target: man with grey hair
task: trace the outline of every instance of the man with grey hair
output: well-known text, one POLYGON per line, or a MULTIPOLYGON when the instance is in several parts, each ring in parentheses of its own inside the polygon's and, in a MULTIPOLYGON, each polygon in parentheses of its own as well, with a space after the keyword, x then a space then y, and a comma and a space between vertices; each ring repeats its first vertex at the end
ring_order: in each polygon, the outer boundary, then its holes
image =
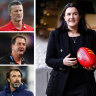
POLYGON ((20 69, 11 69, 6 73, 6 77, 8 84, 4 87, 3 91, 0 92, 0 96, 33 96, 33 93, 27 89, 26 84, 22 82, 21 83, 22 75, 22 71, 21 73, 20 69))
POLYGON ((23 10, 23 6, 21 2, 16 0, 13 0, 13 1, 9 3, 8 8, 9 14, 11 19, 9 23, 1 27, 0 26, 0 31, 34 31, 34 29, 30 26, 26 24, 24 24, 23 20, 22 22, 23 18, 23 13, 24 15, 23 10))

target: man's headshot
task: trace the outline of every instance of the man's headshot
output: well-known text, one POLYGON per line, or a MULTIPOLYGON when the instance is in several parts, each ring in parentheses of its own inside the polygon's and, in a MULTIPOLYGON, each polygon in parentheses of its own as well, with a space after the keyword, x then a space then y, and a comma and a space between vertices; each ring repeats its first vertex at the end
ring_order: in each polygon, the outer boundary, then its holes
MULTIPOLYGON (((34 51, 33 47, 34 49, 34 44, 32 44, 32 40, 34 42, 33 40, 32 33, 28 34, 23 34, 25 33, 21 34, 17 34, 13 35, 12 33, 13 36, 11 36, 11 40, 9 41, 10 45, 7 46, 10 46, 9 52, 7 48, 7 50, 8 52, 1 56, 0 59, 0 64, 15 64, 20 65, 33 64, 33 62, 34 58, 33 59, 32 54, 34 56, 34 51)), ((0 41, 3 45, 2 44, 2 49, 4 45, 5 47, 5 44, 0 41)), ((1 51, 2 54, 4 54, 4 51, 1 51)), ((3 40, 5 39, 2 40, 1 38, 1 40, 4 42, 3 40)), ((7 34, 10 35, 11 35, 11 34, 7 34)), ((6 38, 5 36, 4 38, 6 38)))
POLYGON ((11 70, 10 68, 6 74, 6 78, 7 84, 5 84, 3 89, 4 90, 0 91, 0 96, 12 96, 10 95, 17 96, 33 96, 33 93, 32 92, 28 90, 27 84, 24 84, 26 83, 22 81, 23 75, 21 70, 19 69, 21 68, 11 68, 11 70))
POLYGON ((23 6, 21 2, 16 0, 12 0, 8 5, 8 11, 10 18, 10 22, 9 23, 4 25, 5 26, 0 27, 0 31, 34 31, 34 29, 30 26, 26 24, 24 24, 23 19, 24 16, 22 15, 24 15, 23 6))
POLYGON ((23 6, 21 2, 17 1, 18 2, 14 1, 16 2, 11 2, 8 7, 9 14, 11 18, 11 21, 16 22, 22 21, 23 17, 23 6))
POLYGON ((11 51, 11 56, 14 57, 15 60, 14 60, 16 63, 21 64, 22 63, 23 59, 21 58, 24 54, 26 50, 26 38, 24 36, 21 35, 18 35, 12 38, 12 41, 11 41, 11 49, 13 50, 11 51), (17 58, 15 59, 15 58, 17 58), (17 59, 17 60, 16 60, 17 59))
POLYGON ((8 73, 7 71, 6 78, 8 83, 10 87, 11 91, 14 91, 14 89, 20 87, 21 83, 22 74, 20 70, 18 69, 10 69, 8 73))

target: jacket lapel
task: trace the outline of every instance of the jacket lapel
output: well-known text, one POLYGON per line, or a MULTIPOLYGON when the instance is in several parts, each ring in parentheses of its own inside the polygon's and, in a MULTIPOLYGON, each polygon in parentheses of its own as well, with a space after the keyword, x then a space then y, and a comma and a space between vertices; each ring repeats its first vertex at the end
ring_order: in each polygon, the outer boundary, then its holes
POLYGON ((60 37, 59 35, 60 45, 60 50, 65 52, 64 53, 63 55, 64 57, 70 53, 69 48, 69 43, 68 36, 68 32, 61 32, 60 37))
POLYGON ((88 44, 89 40, 87 34, 85 35, 86 34, 81 34, 81 39, 80 44, 81 42, 81 47, 85 47, 89 48, 89 42, 88 44))

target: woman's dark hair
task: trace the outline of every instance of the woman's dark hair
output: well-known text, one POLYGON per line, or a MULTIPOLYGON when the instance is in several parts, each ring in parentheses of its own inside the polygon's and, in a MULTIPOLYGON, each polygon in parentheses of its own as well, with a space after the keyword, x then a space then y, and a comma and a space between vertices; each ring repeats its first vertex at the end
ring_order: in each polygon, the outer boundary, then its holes
POLYGON ((74 7, 78 10, 79 14, 81 17, 81 18, 78 25, 78 32, 80 33, 84 31, 88 31, 87 30, 86 22, 85 21, 83 11, 82 13, 78 5, 74 3, 69 3, 66 5, 65 6, 61 14, 59 19, 59 23, 56 29, 59 30, 64 31, 65 30, 69 30, 67 26, 66 22, 64 18, 66 9, 70 7, 74 7))

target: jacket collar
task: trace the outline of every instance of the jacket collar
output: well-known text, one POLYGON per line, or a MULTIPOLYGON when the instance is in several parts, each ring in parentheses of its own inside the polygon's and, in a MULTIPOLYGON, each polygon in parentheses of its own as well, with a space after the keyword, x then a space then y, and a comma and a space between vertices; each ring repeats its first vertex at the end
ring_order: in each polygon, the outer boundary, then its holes
MULTIPOLYGON (((19 30, 17 29, 16 28, 12 23, 11 20, 9 23, 11 30, 19 30)), ((24 22, 22 22, 22 26, 21 30, 27 29, 26 28, 26 24, 25 26, 24 22)))
MULTIPOLYGON (((16 92, 26 89, 27 87, 25 83, 21 83, 20 87, 16 88, 15 91, 12 92, 16 92)), ((6 85, 5 86, 3 89, 5 92, 6 93, 11 93, 10 86, 8 84, 6 85)))
MULTIPOLYGON (((10 57, 10 64, 17 64, 19 63, 16 63, 13 57, 12 56, 11 54, 10 57)), ((21 61, 22 59, 21 64, 25 64, 25 60, 24 57, 21 57, 21 61)))

